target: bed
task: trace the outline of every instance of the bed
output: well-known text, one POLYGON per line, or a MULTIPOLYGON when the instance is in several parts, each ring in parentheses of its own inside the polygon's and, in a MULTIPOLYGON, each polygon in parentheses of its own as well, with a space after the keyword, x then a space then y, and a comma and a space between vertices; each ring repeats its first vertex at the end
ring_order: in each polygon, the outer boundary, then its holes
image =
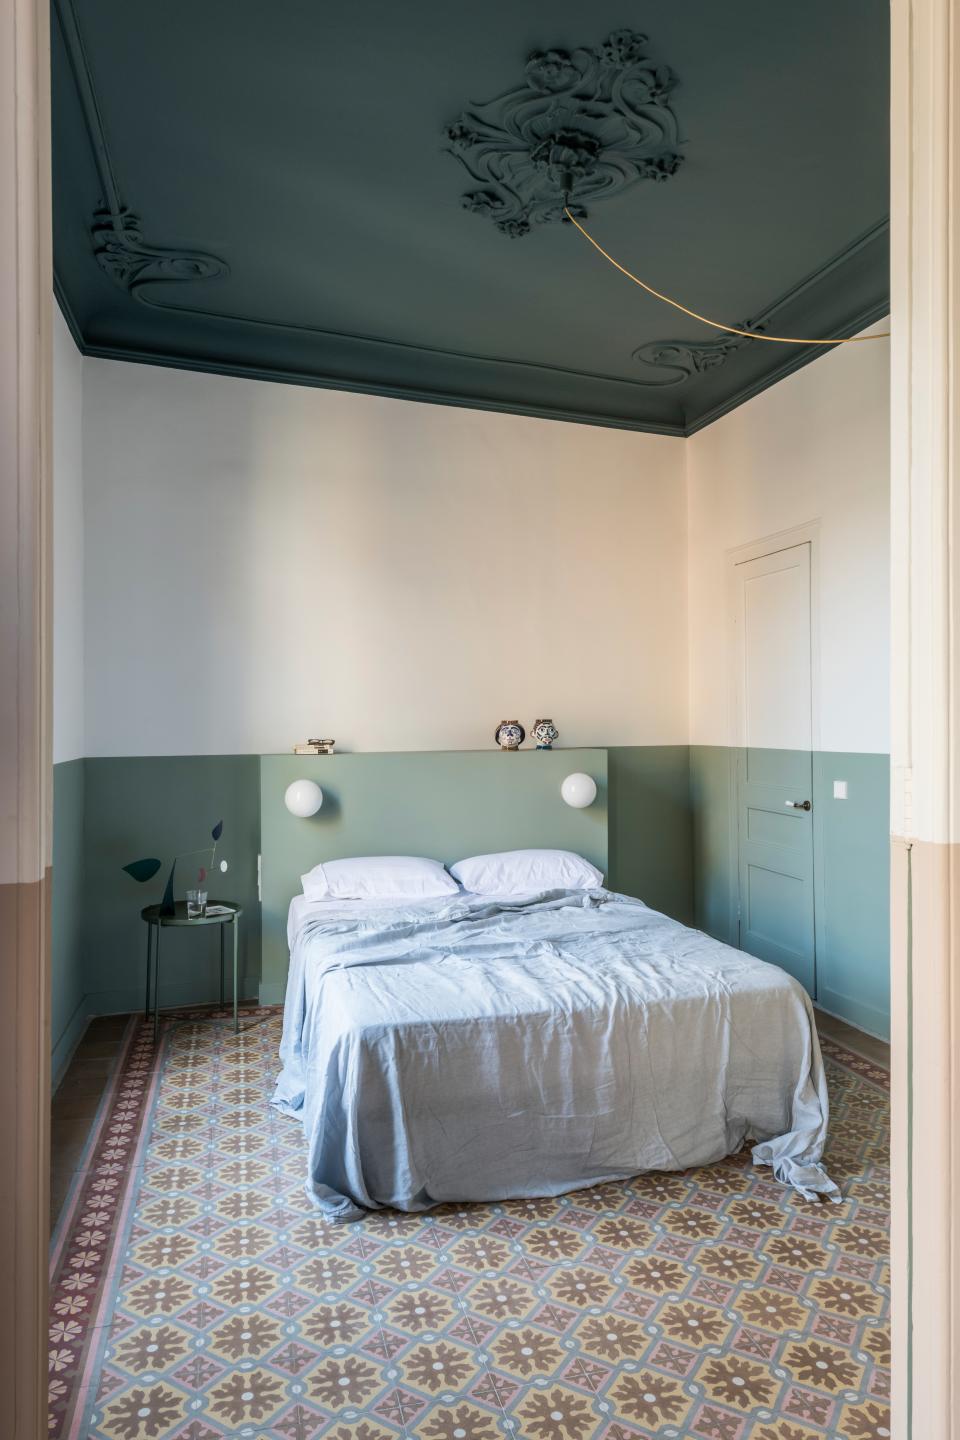
POLYGON ((272 1104, 301 1120, 308 1140, 307 1192, 316 1208, 333 1220, 350 1221, 379 1206, 417 1212, 442 1203, 553 1195, 644 1172, 707 1165, 753 1141, 753 1159, 804 1197, 840 1198, 821 1163, 828 1122, 827 1087, 809 998, 787 973, 671 920, 636 900, 604 889, 554 891, 505 900, 466 894, 409 904, 293 900, 287 921, 290 957, 279 1076, 272 1104))

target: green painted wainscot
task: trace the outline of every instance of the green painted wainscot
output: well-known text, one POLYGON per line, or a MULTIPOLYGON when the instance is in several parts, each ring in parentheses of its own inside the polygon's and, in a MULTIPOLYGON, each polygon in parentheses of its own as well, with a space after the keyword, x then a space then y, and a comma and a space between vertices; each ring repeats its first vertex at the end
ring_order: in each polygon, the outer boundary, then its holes
MULTIPOLYGON (((715 747, 665 746, 500 754, 495 751, 338 755, 330 757, 254 756, 123 757, 76 760, 55 766, 54 815, 52 1044, 54 1077, 61 1074, 90 1015, 136 1010, 143 1004, 145 937, 139 909, 159 898, 165 867, 155 881, 140 887, 121 869, 130 859, 152 854, 165 861, 204 842, 214 821, 224 819, 221 853, 231 868, 211 886, 211 895, 241 903, 241 994, 273 1004, 282 999, 286 965, 285 916, 302 872, 321 859, 348 854, 419 850, 450 862, 468 853, 526 845, 556 845, 580 850, 606 871, 610 886, 729 942, 736 942, 735 836, 731 836, 730 769, 735 752, 715 747), (317 777, 327 797, 318 817, 296 821, 282 806, 286 783, 301 776, 317 777), (561 778, 577 768, 595 775, 599 788, 597 803, 586 812, 571 811, 558 797, 561 778), (262 938, 256 861, 263 854, 262 938)), ((815 756, 818 1003, 874 1033, 887 1032, 887 760, 881 755, 815 756), (829 799, 834 774, 849 779, 849 801, 829 799)), ((207 934, 168 938, 161 1001, 165 1005, 201 1002, 216 993, 217 956, 207 934)))
MULTIPOLYGON (((890 1003, 889 974, 889 758, 888 754, 818 751, 813 753, 814 885, 816 962, 815 1001, 820 1007, 881 1038, 889 1037, 890 1003), (848 799, 833 799, 833 779, 848 781, 848 799)), ((690 793, 693 851, 694 924, 734 946, 738 941, 735 784, 740 751, 728 747, 696 746, 690 747, 690 793)))
MULTIPOLYGON (((52 1074, 57 1083, 90 1016, 135 1011, 144 1005, 146 930, 139 917, 142 907, 159 899, 172 856, 203 846, 215 821, 224 820, 224 835, 218 851, 231 868, 210 887, 245 907, 240 936, 241 994, 257 996, 260 944, 256 870, 259 841, 259 762, 257 756, 95 757, 54 766, 52 1074), (144 855, 165 861, 155 881, 140 886, 122 871, 123 865, 144 855)), ((215 997, 220 955, 209 931, 164 937, 162 1005, 197 1003, 215 997)), ((187 886, 190 861, 178 865, 178 894, 187 886)))
POLYGON ((578 850, 607 874, 611 884, 683 919, 691 913, 690 852, 686 747, 636 747, 619 749, 564 749, 551 751, 406 753, 320 757, 312 761, 283 756, 261 758, 261 817, 263 852, 263 974, 260 993, 265 1004, 282 1000, 287 960, 285 925, 290 896, 299 890, 299 875, 322 859, 362 853, 423 853, 450 864, 466 855, 527 846, 548 846, 578 850), (326 796, 320 812, 308 821, 296 820, 284 809, 283 794, 290 781, 307 774, 318 780, 326 796), (598 782, 598 800, 586 810, 576 811, 563 803, 558 792, 564 776, 580 769, 598 782))
POLYGON ((606 751, 593 749, 541 752, 456 752, 333 755, 306 763, 295 757, 263 757, 261 764, 261 821, 263 852, 263 948, 261 997, 265 1004, 282 1000, 287 966, 286 919, 290 896, 300 890, 300 875, 322 859, 369 853, 414 853, 451 863, 465 856, 505 849, 547 845, 576 850, 605 872, 608 860, 606 751), (307 773, 323 787, 324 804, 309 821, 293 818, 283 804, 288 783, 307 773), (582 769, 598 782, 598 800, 586 810, 575 811, 563 803, 558 789, 565 775, 582 769))
POLYGON ((78 759, 54 765, 51 948, 51 1002, 52 1072, 55 1080, 61 1076, 77 1043, 81 1038, 91 1012, 86 993, 83 934, 84 896, 84 813, 86 760, 78 759))
MULTIPOLYGON (((220 852, 231 869, 211 890, 243 904, 241 971, 244 997, 282 1000, 286 963, 285 910, 303 871, 326 855, 419 849, 449 861, 482 849, 549 844, 578 847, 610 875, 610 883, 685 921, 692 913, 686 746, 501 753, 495 751, 314 757, 270 756, 100 757, 55 766, 54 965, 53 1066, 60 1075, 90 1015, 135 1010, 143 1003, 145 940, 139 909, 158 899, 166 869, 144 887, 133 882, 121 866, 143 854, 165 859, 202 843, 215 819, 225 820, 220 852), (282 807, 285 784, 303 774, 317 777, 327 796, 321 813, 311 821, 297 821, 282 807), (574 812, 559 799, 559 781, 577 768, 590 770, 599 783, 598 801, 586 812, 574 812), (256 858, 264 854, 264 941, 261 945, 256 858)), ((214 994, 216 960, 209 936, 171 937, 164 950, 162 1004, 200 1002, 214 994)))

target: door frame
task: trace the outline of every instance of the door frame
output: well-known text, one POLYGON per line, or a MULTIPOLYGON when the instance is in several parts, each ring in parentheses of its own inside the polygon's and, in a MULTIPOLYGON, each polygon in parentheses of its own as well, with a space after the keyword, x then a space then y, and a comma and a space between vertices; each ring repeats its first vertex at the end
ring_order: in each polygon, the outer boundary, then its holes
MULTIPOLYGON (((960 330, 960 226, 955 200, 960 184, 960 32, 954 0, 891 0, 891 186, 892 694, 892 888, 893 1434, 900 1440, 951 1440, 960 1418, 960 1134, 960 607, 960 542, 955 540, 960 489, 960 393, 955 337, 960 330)), ((12 797, 14 822, 0 839, 0 860, 32 884, 49 871, 49 568, 43 535, 49 520, 49 340, 43 337, 49 317, 49 50, 46 6, 38 0, 1 0, 0 57, 7 80, 0 112, 0 212, 12 217, 0 230, 0 292, 24 324, 0 330, 0 396, 18 426, 0 428, 1 484, 18 486, 30 522, 1 537, 0 593, 17 599, 16 658, 0 654, 0 679, 18 695, 20 726, 11 758, 0 752, 0 781, 12 797)), ((18 1184, 0 1191, 0 1270, 9 1284, 0 1390, 1 1429, 14 1440, 36 1440, 45 1385, 46 1120, 49 1050, 44 1054, 50 943, 40 908, 30 901, 10 959, 19 976, 16 1009, 0 1013, 0 1039, 13 1045, 21 1070, 17 1109, 9 1096, 4 1120, 16 1133, 7 1157, 18 1184)))
MULTIPOLYGON (((728 679, 728 793, 730 876, 728 891, 730 898, 729 932, 732 943, 739 947, 741 935, 739 792, 739 766, 744 737, 740 679, 737 672, 738 566, 804 543, 810 544, 811 760, 820 743, 820 520, 813 519, 744 544, 727 548, 724 554, 727 605, 726 656, 728 679)), ((818 816, 815 808, 813 818, 813 879, 815 896, 823 881, 821 866, 822 846, 818 832, 818 816)), ((814 943, 816 948, 816 907, 814 898, 814 943)))
POLYGON ((41 0, 0 0, 0 411, 0 762, 0 1069, 4 1098, 0 1118, 4 1174, 0 1187, 0 1275, 5 1297, 0 1313, 0 1433, 12 1440, 35 1440, 47 1431, 50 1035, 49 1031, 52 772, 51 727, 51 487, 52 289, 50 175, 49 10, 41 0))
POLYGON ((960 104, 960 18, 956 0, 891 0, 891 714, 891 910, 893 1435, 899 1440, 949 1440, 960 1431, 960 890, 960 366, 956 337, 960 328, 960 104))

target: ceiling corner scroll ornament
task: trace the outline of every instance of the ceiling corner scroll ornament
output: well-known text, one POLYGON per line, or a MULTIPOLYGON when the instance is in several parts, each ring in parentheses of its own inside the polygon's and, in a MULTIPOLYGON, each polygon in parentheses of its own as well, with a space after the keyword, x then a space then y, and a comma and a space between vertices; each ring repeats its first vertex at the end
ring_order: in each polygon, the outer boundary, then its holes
MULTIPOLYGON (((637 383, 655 388, 664 388, 682 384, 724 364, 731 355, 752 343, 752 338, 745 336, 728 335, 721 338, 699 342, 679 340, 662 340, 647 342, 632 352, 632 358, 645 367, 659 373, 638 378, 637 383)), ((748 321, 738 322, 738 329, 751 329, 761 334, 765 327, 748 321)))
POLYGON ((445 130, 449 148, 479 187, 462 195, 464 208, 490 218, 500 232, 515 238, 527 234, 533 225, 563 221, 565 203, 578 218, 587 218, 587 203, 611 196, 642 180, 664 181, 674 174, 682 162, 678 125, 669 97, 678 80, 671 68, 649 56, 647 37, 628 29, 614 31, 600 47, 533 52, 526 64, 523 84, 493 100, 471 106, 445 130))
POLYGON ((89 223, 94 258, 104 272, 115 284, 141 303, 159 307, 159 301, 147 294, 147 287, 160 283, 185 282, 229 276, 229 265, 217 256, 198 250, 158 247, 145 241, 139 216, 124 203, 115 171, 74 0, 54 0, 53 9, 67 53, 99 183, 99 201, 89 223))
POLYGON ((230 273, 226 261, 206 252, 153 246, 145 242, 139 217, 124 206, 116 209, 101 208, 94 213, 91 229, 95 256, 101 268, 118 286, 143 303, 151 303, 142 287, 159 283, 185 282, 223 277, 230 273))

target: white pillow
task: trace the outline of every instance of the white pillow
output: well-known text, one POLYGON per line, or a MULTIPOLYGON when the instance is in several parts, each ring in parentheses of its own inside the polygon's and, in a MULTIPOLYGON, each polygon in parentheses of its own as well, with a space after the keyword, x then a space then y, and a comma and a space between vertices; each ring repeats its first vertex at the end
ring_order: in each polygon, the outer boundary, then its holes
POLYGON ((593 865, 573 852, 549 849, 525 849, 467 858, 450 867, 450 873, 467 890, 474 893, 492 895, 517 895, 556 889, 590 889, 602 886, 604 876, 593 865))
POLYGON ((354 857, 321 863, 301 878, 303 893, 309 899, 410 899, 431 898, 458 893, 458 887, 439 862, 427 858, 403 856, 354 857))

